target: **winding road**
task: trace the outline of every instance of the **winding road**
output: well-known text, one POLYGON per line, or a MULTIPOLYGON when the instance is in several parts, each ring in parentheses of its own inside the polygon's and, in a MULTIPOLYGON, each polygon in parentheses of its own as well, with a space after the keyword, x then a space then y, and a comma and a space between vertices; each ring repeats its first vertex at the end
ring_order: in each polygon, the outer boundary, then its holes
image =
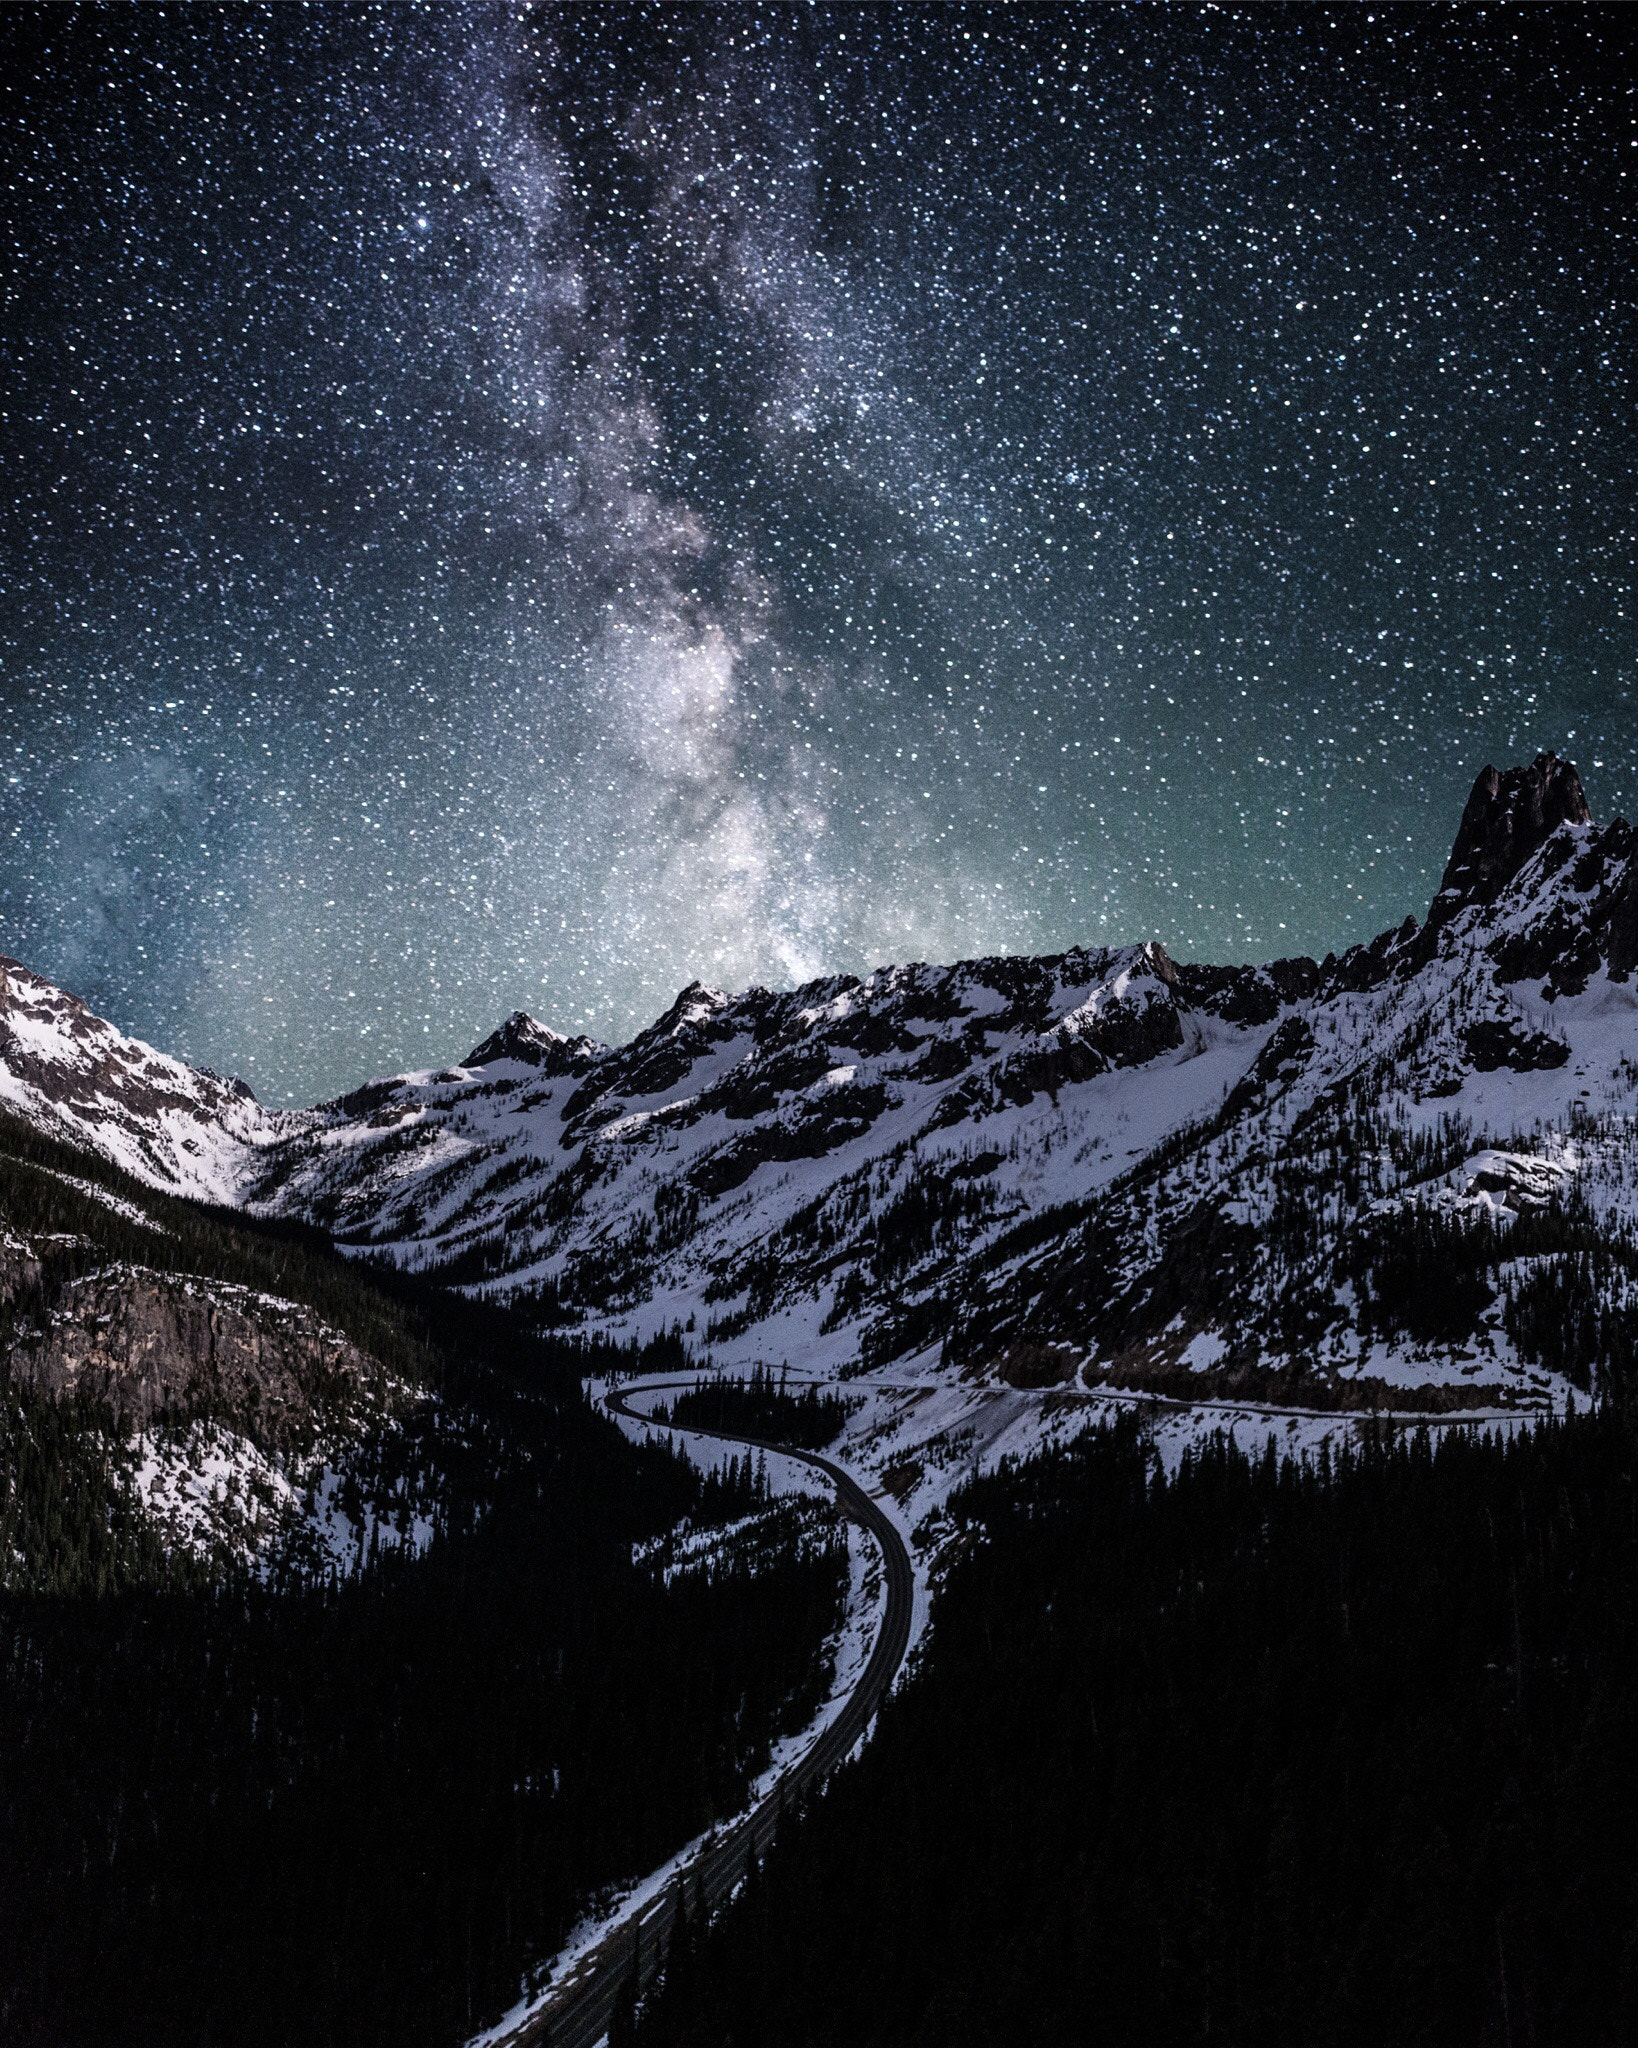
MULTIPOLYGON (((868 1727, 901 1664, 908 1644, 913 1606, 913 1570, 906 1544, 885 1512, 844 1469, 816 1453, 706 1429, 674 1431, 777 1452, 812 1466, 832 1481, 841 1511, 874 1539, 883 1555, 887 1597, 880 1628, 860 1678, 837 1716, 750 1813, 729 1830, 709 1840, 690 1865, 637 1915, 612 1930, 532 2015, 505 2039, 504 2048, 593 2048, 607 2031, 624 1986, 649 1981, 665 1949, 684 1883, 691 1902, 700 1895, 712 1911, 725 1901, 746 1872, 749 1858, 764 1854, 791 1794, 822 1779, 847 1756, 868 1727)), ((604 1400, 611 1413, 646 1422, 648 1418, 629 1404, 635 1395, 675 1390, 666 1382, 610 1390, 604 1400)))

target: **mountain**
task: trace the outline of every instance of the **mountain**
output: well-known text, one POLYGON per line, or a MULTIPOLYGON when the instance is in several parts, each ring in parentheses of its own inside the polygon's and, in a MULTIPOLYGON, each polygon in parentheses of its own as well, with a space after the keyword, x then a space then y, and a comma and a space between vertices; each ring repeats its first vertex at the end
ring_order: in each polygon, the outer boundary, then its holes
POLYGON ((235 1201, 264 1146, 284 1127, 280 1117, 261 1108, 246 1084, 196 1068, 120 1033, 78 1000, 12 959, 0 956, 0 1104, 41 1131, 91 1149, 150 1185, 209 1201, 235 1201))
POLYGON ((1478 776, 1432 913, 1338 956, 1239 968, 1178 964, 1159 944, 895 969, 734 996, 694 983, 650 1029, 619 1049, 561 1039, 516 1016, 462 1067, 374 1082, 271 1140, 250 1200, 319 1223, 349 1243, 530 1304, 544 1322, 617 1337, 679 1330, 695 1353, 718 1360, 797 1359, 841 1372, 910 1359, 1009 1380, 1294 1397, 1322 1407, 1533 1402, 1588 1383, 1608 1318, 1624 1315, 1638 905, 1632 829, 1592 824, 1574 766, 1546 753, 1527 766, 1478 776), (1591 1336, 1580 1300, 1598 1294, 1591 1336))
MULTIPOLYGON (((897 1362, 1026 1387, 1065 1384, 1292 1401, 1323 1408, 1532 1406, 1592 1385, 1599 1361, 1621 1358, 1631 1314, 1638 842, 1626 822, 1592 823, 1575 767, 1551 754, 1477 778, 1431 913, 1339 955, 1232 968, 1175 962, 1159 943, 898 968, 733 996, 697 983, 626 1046, 562 1037, 518 1012, 458 1066, 378 1080, 302 1116, 270 1117, 226 1085, 136 1048, 30 977, 29 1003, 81 1064, 57 1056, 36 1096, 149 1177, 208 1176, 251 1209, 317 1224, 349 1248, 519 1303, 545 1328, 625 1339, 675 1332, 702 1361, 794 1360, 844 1374, 897 1362), (113 1138, 98 1127, 106 1089, 113 1138)), ((16 1032, 0 1041, 0 1085, 17 1101, 16 1032)))

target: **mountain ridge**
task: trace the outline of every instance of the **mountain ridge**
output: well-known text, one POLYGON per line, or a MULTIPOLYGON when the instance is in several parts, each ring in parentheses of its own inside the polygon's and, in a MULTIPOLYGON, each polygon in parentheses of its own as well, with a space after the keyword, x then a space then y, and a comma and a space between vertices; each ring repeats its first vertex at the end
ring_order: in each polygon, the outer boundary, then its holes
MULTIPOLYGON (((1238 966, 1175 962, 1159 942, 829 976, 794 990, 727 993, 696 982, 625 1046, 566 1037, 517 1011, 455 1067, 382 1078, 307 1112, 263 1113, 211 1080, 121 1056, 34 977, 33 1011, 69 1018, 72 1049, 91 1038, 98 1060, 44 1105, 87 1130, 100 1073, 116 1080, 114 1139, 150 1173, 190 1173, 252 1209, 314 1222, 353 1250, 515 1302, 545 1326, 589 1337, 677 1339, 701 1363, 794 1359, 840 1374, 907 1360, 1012 1383, 1293 1396, 1325 1405, 1503 1406, 1560 1402, 1596 1368, 1543 1345, 1533 1300, 1567 1260, 1615 1259, 1598 1314, 1626 1314, 1638 939, 1638 839, 1623 820, 1594 825, 1574 766, 1552 753, 1477 777, 1430 913, 1337 954, 1238 966), (1475 1275, 1462 1328, 1393 1303, 1454 1232, 1475 1275), (1503 1255, 1537 1232, 1541 1170, 1564 1243, 1554 1250, 1503 1255), (147 1147, 134 1088, 166 1089, 147 1147)), ((0 1034, 0 1092, 22 1086, 0 1034)))

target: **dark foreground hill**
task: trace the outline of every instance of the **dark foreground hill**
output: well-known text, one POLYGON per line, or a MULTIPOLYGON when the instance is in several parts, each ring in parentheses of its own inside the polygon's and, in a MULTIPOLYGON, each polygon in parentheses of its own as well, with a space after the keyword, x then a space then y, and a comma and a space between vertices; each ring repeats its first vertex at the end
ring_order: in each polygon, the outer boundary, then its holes
POLYGON ((639 2048, 1175 2048, 1207 2043, 1244 2047, 1621 2048, 1638 2038, 1638 1533, 1633 1430, 1612 1408, 1510 1440, 1388 1436, 1307 1468, 1215 1445, 1163 1476, 1133 1424, 973 1488, 958 1501, 967 1546, 941 1597, 929 1655, 859 1760, 797 1818, 719 1924, 684 1935, 635 2032, 639 2048))

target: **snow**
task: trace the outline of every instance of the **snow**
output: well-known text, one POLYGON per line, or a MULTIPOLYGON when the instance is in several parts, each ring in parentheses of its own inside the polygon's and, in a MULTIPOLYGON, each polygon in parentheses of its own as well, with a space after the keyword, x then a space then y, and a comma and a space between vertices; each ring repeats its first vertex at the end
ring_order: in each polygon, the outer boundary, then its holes
POLYGON ((157 1223, 138 1205, 95 1182, 50 1169, 42 1168, 52 1178, 105 1207, 123 1219, 161 1236, 175 1235, 157 1223))
POLYGON ((207 1560, 224 1552, 264 1575, 298 1554, 306 1570, 332 1570, 342 1576, 361 1569, 374 1555, 397 1550, 413 1556, 425 1550, 435 1534, 433 1521, 421 1513, 400 1517, 367 1503, 360 1520, 351 1519, 340 1504, 347 1460, 345 1447, 333 1444, 300 1457, 266 1453, 246 1436, 214 1421, 155 1426, 137 1435, 129 1484, 136 1503, 153 1524, 167 1548, 207 1560))
POLYGON ((1180 1362, 1195 1372, 1207 1371, 1221 1362, 1228 1352, 1229 1347, 1225 1339, 1217 1332, 1202 1332, 1190 1340, 1180 1355, 1180 1362))

